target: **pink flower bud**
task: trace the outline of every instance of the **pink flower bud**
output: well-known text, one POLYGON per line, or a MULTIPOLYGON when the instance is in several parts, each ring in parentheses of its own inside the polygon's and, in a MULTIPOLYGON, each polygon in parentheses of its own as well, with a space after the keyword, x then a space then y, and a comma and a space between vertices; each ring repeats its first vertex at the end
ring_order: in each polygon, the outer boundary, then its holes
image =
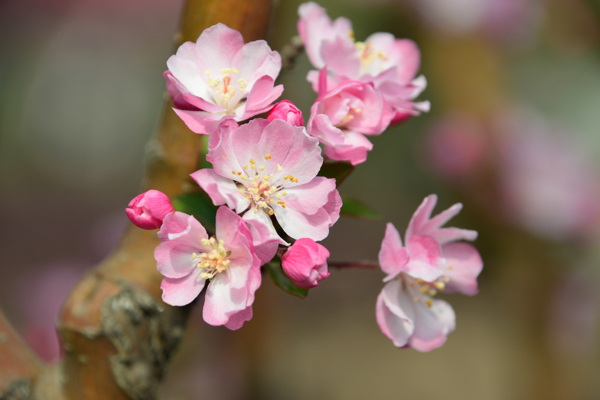
POLYGON ((164 217, 168 214, 175 211, 168 197, 162 192, 155 190, 150 190, 135 197, 129 204, 125 211, 128 217, 134 225, 140 228, 149 230, 161 228, 164 217))
POLYGON ((328 270, 326 261, 330 254, 328 250, 323 246, 308 238, 300 238, 282 255, 282 268, 287 275, 298 287, 307 289, 318 286, 318 282, 328 277, 330 274, 328 270))
POLYGON ((270 122, 276 119, 281 119, 289 123, 294 126, 304 126, 304 123, 302 113, 291 101, 287 100, 283 100, 275 104, 275 105, 269 112, 267 118, 270 122))

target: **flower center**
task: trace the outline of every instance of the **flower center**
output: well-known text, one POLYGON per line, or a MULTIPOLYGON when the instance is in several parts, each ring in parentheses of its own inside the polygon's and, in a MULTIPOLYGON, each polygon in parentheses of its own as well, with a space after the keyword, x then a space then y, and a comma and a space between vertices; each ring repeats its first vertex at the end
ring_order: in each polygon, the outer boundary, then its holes
POLYGON ((201 239, 202 243, 205 247, 210 249, 210 251, 198 254, 196 253, 192 253, 192 260, 199 260, 197 267, 203 270, 200 274, 200 279, 212 279, 217 274, 226 270, 230 263, 228 257, 230 253, 224 246, 224 240, 217 240, 214 236, 209 239, 201 239))
POLYGON ((375 60, 380 59, 378 60, 384 61, 388 60, 387 56, 383 52, 379 50, 375 50, 370 42, 365 43, 363 42, 355 42, 355 44, 360 53, 360 57, 361 65, 366 66, 372 64, 375 60))
POLYGON ((361 113, 363 109, 359 108, 353 108, 351 106, 348 112, 341 121, 336 124, 335 126, 339 128, 343 128, 343 127, 354 119, 356 115, 361 113))
POLYGON ((209 70, 204 71, 209 86, 213 89, 213 99, 215 104, 225 109, 225 114, 233 114, 240 101, 246 93, 248 83, 244 78, 240 78, 234 81, 231 74, 239 75, 239 70, 234 67, 229 67, 227 68, 222 68, 217 75, 216 73, 217 78, 210 78, 213 72, 209 70))
POLYGON ((421 279, 416 279, 404 274, 400 275, 404 275, 404 279, 406 283, 416 291, 420 295, 415 295, 412 299, 416 302, 423 300, 427 306, 431 308, 433 304, 431 297, 435 296, 439 291, 443 291, 446 285, 450 280, 450 278, 446 276, 442 276, 434 281, 432 282, 428 282, 421 279))
MULTIPOLYGON (((239 185, 239 192, 247 198, 251 200, 256 206, 254 213, 258 213, 258 209, 262 209, 270 215, 274 214, 273 207, 276 205, 286 209, 286 203, 281 199, 288 193, 282 190, 285 185, 281 183, 273 182, 275 174, 268 174, 262 171, 266 169, 264 165, 258 165, 254 159, 250 159, 248 164, 243 166, 243 171, 232 171, 232 175, 237 175, 243 181, 243 185, 239 185)), ((290 174, 283 177, 284 181, 288 180, 297 184, 298 179, 290 174)), ((268 153, 264 158, 265 162, 270 162, 272 156, 268 153)), ((284 171, 282 166, 277 164, 275 168, 278 172, 284 171)))

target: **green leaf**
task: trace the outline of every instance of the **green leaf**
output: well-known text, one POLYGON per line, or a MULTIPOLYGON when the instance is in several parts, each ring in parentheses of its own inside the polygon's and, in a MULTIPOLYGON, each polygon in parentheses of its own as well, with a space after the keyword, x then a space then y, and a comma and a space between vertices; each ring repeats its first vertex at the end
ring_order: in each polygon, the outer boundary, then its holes
POLYGON ((351 164, 347 162, 342 161, 338 162, 333 162, 324 162, 320 170, 318 175, 323 177, 332 178, 336 179, 336 186, 340 186, 344 181, 344 180, 350 176, 353 171, 355 167, 351 164))
POLYGON ((214 233, 215 231, 215 222, 217 207, 213 205, 209 197, 204 193, 197 192, 199 193, 190 193, 177 196, 173 202, 174 209, 194 216, 204 227, 208 231, 214 233))
POLYGON ((303 289, 296 286, 292 281, 285 273, 282 268, 279 258, 277 258, 264 265, 273 281, 277 286, 286 292, 297 297, 301 298, 305 298, 308 294, 308 289, 303 289))
POLYGON ((369 206, 359 200, 343 195, 342 198, 343 204, 341 208, 340 214, 345 216, 376 220, 380 218, 379 214, 369 206))

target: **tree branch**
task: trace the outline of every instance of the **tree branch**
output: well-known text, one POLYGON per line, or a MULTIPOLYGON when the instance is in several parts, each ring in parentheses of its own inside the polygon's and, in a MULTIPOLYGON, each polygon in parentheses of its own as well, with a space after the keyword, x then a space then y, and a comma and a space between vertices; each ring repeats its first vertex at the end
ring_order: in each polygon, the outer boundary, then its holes
POLYGON ((0 399, 9 398, 19 399, 31 394, 31 380, 36 378, 44 366, 41 362, 24 342, 6 319, 0 310, 0 399))
MULTIPOLYGON (((47 400, 120 399, 154 399, 167 364, 182 337, 190 307, 171 307, 162 302, 159 286, 162 276, 157 272, 153 252, 158 242, 156 232, 142 230, 130 225, 117 249, 107 260, 93 270, 74 288, 62 308, 57 325, 66 357, 56 366, 43 368, 24 345, 15 348, 5 364, 3 351, 0 363, 0 400, 8 394, 7 389, 28 377, 33 383, 33 398, 47 400)), ((202 138, 189 130, 171 109, 171 100, 165 102, 161 123, 156 135, 149 145, 148 165, 143 187, 157 189, 172 197, 190 190, 194 186, 188 175, 197 169, 199 154, 202 148, 202 138)), ((180 31, 175 38, 177 47, 185 41, 195 41, 203 30, 219 22, 241 31, 245 41, 266 38, 271 10, 271 0, 188 0, 184 10, 180 31)), ((12 330, 8 331, 8 340, 21 343, 12 330)))

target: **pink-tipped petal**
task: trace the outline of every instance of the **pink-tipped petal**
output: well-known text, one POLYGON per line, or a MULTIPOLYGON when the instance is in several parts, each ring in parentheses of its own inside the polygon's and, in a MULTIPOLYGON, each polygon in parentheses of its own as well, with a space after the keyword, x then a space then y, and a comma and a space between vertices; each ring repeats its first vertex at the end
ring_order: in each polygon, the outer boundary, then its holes
POLYGON ((427 196, 419 206, 413 215, 410 221, 405 235, 405 239, 408 240, 412 235, 417 234, 421 234, 423 227, 430 218, 432 212, 437 202, 437 197, 434 193, 433 195, 427 196))
POLYGON ((221 205, 225 204, 230 208, 236 210, 236 212, 241 212, 248 208, 250 201, 239 193, 238 189, 234 182, 219 175, 212 169, 202 169, 190 174, 190 175, 207 194, 208 194, 215 205, 221 205))
POLYGON ((398 280, 394 280, 386 283, 382 291, 378 297, 376 307, 376 318, 379 326, 382 331, 388 338, 392 340, 395 346, 400 347, 406 346, 415 328, 414 323, 414 308, 413 301, 405 291, 401 287, 402 283, 398 280))
POLYGON ((231 330, 237 330, 241 328, 245 322, 250 320, 252 318, 253 314, 252 306, 248 306, 247 308, 242 311, 236 312, 229 316, 229 321, 223 325, 231 330))
POLYGON ((455 329, 455 313, 451 306, 446 302, 442 300, 432 300, 431 307, 420 301, 415 302, 415 329, 409 341, 409 345, 419 351, 426 352, 430 351, 443 345, 447 339, 447 335, 455 329))
POLYGON ((406 246, 408 250, 409 260, 404 268, 404 272, 415 278, 423 279, 424 281, 431 282, 437 279, 444 273, 446 266, 442 253, 441 245, 435 239, 430 236, 424 235, 413 235, 407 242, 406 246))
POLYGON ((460 292, 467 295, 474 295, 478 293, 478 289, 477 278, 483 267, 483 262, 475 247, 467 243, 461 242, 459 243, 453 243, 443 246, 442 250, 447 261, 448 266, 444 275, 450 279, 445 286, 445 292, 460 292))
POLYGON ((398 232, 392 223, 387 223, 384 237, 379 254, 379 262, 382 270, 388 275, 384 278, 384 282, 391 280, 399 274, 408 261, 408 251, 402 246, 402 242, 398 232))
POLYGON ((164 277, 161 283, 161 288, 163 292, 162 298, 165 303, 175 306, 183 306, 190 303, 199 295, 205 284, 205 280, 199 277, 199 270, 193 270, 191 273, 181 278, 172 278, 164 277))

